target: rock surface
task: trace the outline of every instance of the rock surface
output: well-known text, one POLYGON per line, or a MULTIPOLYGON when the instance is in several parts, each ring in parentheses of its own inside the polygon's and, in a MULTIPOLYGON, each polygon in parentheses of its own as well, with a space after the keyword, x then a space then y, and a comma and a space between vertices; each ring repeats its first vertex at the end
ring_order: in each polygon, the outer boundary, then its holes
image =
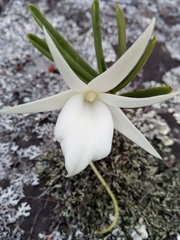
MULTIPOLYGON (((113 213, 110 200, 95 178, 89 168, 74 178, 67 180, 61 152, 53 136, 53 130, 59 112, 51 112, 29 115, 1 115, 0 124, 0 239, 12 240, 63 239, 104 239, 93 234, 95 230, 106 225, 109 220, 107 214, 113 213), (61 160, 57 160, 55 155, 48 155, 53 151, 58 153, 61 160), (102 198, 107 201, 106 205, 100 206, 102 198), (52 162, 48 161, 52 156, 52 162), (45 160, 41 161, 40 156, 45 160), (80 204, 84 200, 84 205, 80 204), (109 207, 110 211, 105 211, 109 207)), ((142 218, 147 218, 145 222, 150 239, 176 239, 175 232, 179 231, 180 214, 178 197, 179 193, 175 185, 169 192, 170 187, 160 186, 164 181, 171 182, 165 173, 170 171, 174 179, 174 185, 178 180, 176 171, 179 167, 180 150, 180 95, 168 102, 134 111, 128 110, 127 114, 138 128, 161 150, 165 160, 163 164, 151 158, 127 141, 115 133, 114 145, 111 155, 105 160, 100 161, 98 167, 105 176, 121 203, 121 199, 134 199, 128 204, 134 204, 134 208, 126 211, 135 211, 134 219, 124 217, 127 212, 122 211, 121 219, 118 224, 119 229, 129 234, 137 222, 141 214, 148 214, 142 218), (162 179, 151 195, 155 196, 158 191, 162 191, 161 202, 157 203, 161 207, 165 204, 162 199, 164 195, 175 196, 175 206, 170 206, 167 211, 159 209, 158 214, 165 218, 167 225, 162 229, 153 228, 153 216, 148 209, 146 213, 136 203, 143 200, 142 192, 135 194, 139 184, 145 179, 142 189, 147 190, 149 185, 145 186, 149 179, 146 174, 150 174, 149 168, 155 171, 151 177, 157 180, 154 184, 158 183, 158 174, 161 174, 162 179), (123 172, 117 172, 113 167, 116 161, 123 170, 124 161, 127 165, 123 172), (146 159, 153 162, 151 166, 142 160, 146 159), (134 156, 134 165, 128 160, 134 156), (132 155, 126 154, 131 147, 132 155), (132 172, 126 171, 128 167, 132 167, 132 172), (123 162, 119 160, 119 153, 123 162), (115 178, 120 174, 122 178, 115 178), (172 223, 171 228, 167 223, 172 223), (126 197, 126 189, 129 195, 126 197), (173 217, 172 208, 175 212, 173 217), (119 140, 120 145, 116 145, 119 140)), ((43 37, 43 33, 35 23, 28 10, 28 3, 33 3, 42 11, 49 20, 84 58, 96 69, 96 65, 90 14, 91 0, 66 0, 62 1, 48 0, 34 0, 30 2, 26 0, 8 0, 0 2, 0 107, 16 105, 49 96, 65 90, 67 87, 58 73, 48 71, 52 63, 40 54, 28 41, 26 34, 31 32, 43 37)), ((143 69, 132 83, 125 90, 129 90, 162 84, 168 84, 176 90, 180 88, 180 23, 179 0, 141 1, 129 0, 125 1, 118 1, 124 12, 127 25, 127 38, 129 47, 147 26, 152 17, 156 17, 155 33, 158 39, 158 43, 152 55, 143 69)), ((117 29, 115 15, 115 1, 100 1, 103 45, 106 62, 109 66, 116 60, 117 40, 117 29)), ((109 235, 105 239, 124 239, 120 231, 109 235)), ((142 239, 139 235, 132 239, 142 239)), ((145 197, 149 194, 144 192, 145 197)))

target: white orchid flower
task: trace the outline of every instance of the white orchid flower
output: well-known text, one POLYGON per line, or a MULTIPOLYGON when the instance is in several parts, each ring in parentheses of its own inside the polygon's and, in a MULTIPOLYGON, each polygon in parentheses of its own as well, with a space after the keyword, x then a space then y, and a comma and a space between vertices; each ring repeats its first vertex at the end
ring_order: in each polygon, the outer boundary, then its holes
POLYGON ((56 139, 60 142, 65 159, 65 163, 68 174, 67 176, 73 176, 86 168, 91 161, 99 160, 105 157, 110 153, 114 128, 145 150, 156 157, 160 158, 160 156, 148 141, 134 125, 130 121, 119 108, 136 108, 151 105, 165 100, 177 95, 180 91, 169 94, 146 98, 134 98, 119 96, 107 93, 121 82, 134 67, 142 55, 147 45, 152 33, 155 22, 154 18, 151 23, 145 31, 117 62, 106 71, 95 78, 90 83, 86 84, 80 80, 67 63, 59 52, 45 28, 44 29, 45 37, 50 51, 59 70, 65 81, 70 89, 64 92, 47 98, 1 110, 0 113, 33 113, 56 110, 62 109, 60 113, 56 124, 54 133, 56 139))

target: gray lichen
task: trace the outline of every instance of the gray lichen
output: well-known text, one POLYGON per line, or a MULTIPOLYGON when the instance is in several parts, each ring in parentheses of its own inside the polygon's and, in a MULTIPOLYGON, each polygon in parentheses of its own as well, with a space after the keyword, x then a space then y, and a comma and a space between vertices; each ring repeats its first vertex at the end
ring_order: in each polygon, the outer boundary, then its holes
MULTIPOLYGON (((179 225, 180 211, 180 202, 179 198, 180 190, 180 178, 179 174, 180 168, 179 163, 172 154, 170 149, 166 147, 158 140, 154 141, 154 144, 161 154, 163 161, 156 159, 136 146, 115 131, 115 136, 113 142, 113 148, 111 154, 106 159, 96 162, 97 167, 111 188, 117 198, 120 209, 120 217, 118 221, 117 227, 124 232, 127 240, 127 237, 137 224, 139 218, 143 218, 147 228, 149 239, 172 239, 180 229, 179 225)), ((59 201, 59 207, 55 210, 61 222, 59 230, 64 231, 68 235, 71 230, 71 224, 76 226, 74 231, 78 229, 84 233, 84 239, 94 239, 94 231, 109 225, 109 214, 113 214, 113 208, 111 200, 106 192, 94 175, 90 167, 72 178, 65 178, 66 174, 62 152, 59 150, 55 152, 48 151, 46 156, 39 158, 37 164, 37 170, 42 178, 47 179, 46 186, 50 195, 59 201)))

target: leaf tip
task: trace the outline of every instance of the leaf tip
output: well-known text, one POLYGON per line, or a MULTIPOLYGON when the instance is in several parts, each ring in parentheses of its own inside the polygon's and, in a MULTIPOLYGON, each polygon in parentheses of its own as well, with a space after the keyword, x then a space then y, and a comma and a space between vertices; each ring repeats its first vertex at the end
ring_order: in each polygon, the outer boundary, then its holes
POLYGON ((28 7, 30 11, 36 6, 32 4, 28 4, 28 7))
POLYGON ((118 11, 122 12, 121 8, 120 8, 119 4, 116 3, 116 13, 118 11))
POLYGON ((169 86, 167 86, 167 87, 169 91, 170 94, 173 90, 173 88, 169 86))

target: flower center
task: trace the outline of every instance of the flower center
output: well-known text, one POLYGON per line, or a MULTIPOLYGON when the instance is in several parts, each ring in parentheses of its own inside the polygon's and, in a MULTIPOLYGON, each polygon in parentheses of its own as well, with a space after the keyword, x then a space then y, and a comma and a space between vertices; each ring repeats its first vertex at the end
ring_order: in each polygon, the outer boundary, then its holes
POLYGON ((89 91, 85 93, 85 100, 87 100, 87 101, 91 102, 95 100, 97 95, 96 92, 93 91, 89 91))

